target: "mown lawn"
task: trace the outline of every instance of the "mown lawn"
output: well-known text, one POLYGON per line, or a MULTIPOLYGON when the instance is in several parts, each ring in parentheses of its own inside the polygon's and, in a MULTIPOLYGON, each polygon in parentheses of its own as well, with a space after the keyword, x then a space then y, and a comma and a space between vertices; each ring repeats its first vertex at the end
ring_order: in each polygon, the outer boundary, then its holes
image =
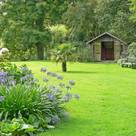
MULTIPOLYGON (((40 135, 41 136, 136 136, 136 70, 122 68, 116 64, 84 63, 70 63, 69 66, 69 72, 65 73, 62 73, 66 79, 73 79, 77 82, 73 92, 79 93, 81 97, 80 101, 73 100, 67 107, 69 111, 70 115, 70 119, 66 121, 62 121, 55 129, 51 130, 40 135)), ((56 66, 56 64, 51 62, 37 61, 30 62, 17 62, 18 65, 25 63, 31 68, 38 78, 41 76, 40 67, 45 66, 52 71, 61 73, 60 65, 56 66)))

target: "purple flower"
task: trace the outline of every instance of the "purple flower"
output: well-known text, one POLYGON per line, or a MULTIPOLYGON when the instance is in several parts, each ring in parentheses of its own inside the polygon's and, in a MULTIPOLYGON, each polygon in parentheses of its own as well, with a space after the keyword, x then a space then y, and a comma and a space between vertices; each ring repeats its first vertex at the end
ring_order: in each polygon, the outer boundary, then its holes
POLYGON ((72 94, 68 93, 63 97, 63 98, 65 102, 69 102, 72 98, 72 94))
POLYGON ((20 68, 22 69, 20 70, 25 71, 29 71, 29 69, 25 66, 24 66, 20 68))
POLYGON ((0 72, 0 77, 6 77, 7 76, 7 72, 0 72))
POLYGON ((48 78, 44 77, 43 80, 44 82, 48 82, 49 81, 48 78))
POLYGON ((60 75, 59 75, 56 77, 60 80, 63 80, 63 77, 60 75))
POLYGON ((55 73, 51 73, 52 78, 53 77, 57 77, 57 74, 55 73))
POLYGON ((54 87, 52 91, 55 93, 56 93, 60 92, 59 88, 55 87, 55 89, 54 87))
POLYGON ((58 115, 56 115, 52 117, 51 122, 51 123, 55 125, 56 124, 60 121, 60 117, 59 119, 58 115))
POLYGON ((71 90, 71 86, 67 85, 66 88, 67 90, 71 90))
POLYGON ((51 85, 47 87, 49 88, 48 89, 51 91, 53 91, 55 87, 56 86, 51 85))
POLYGON ((42 67, 41 70, 41 72, 46 72, 48 70, 44 67, 42 67))
POLYGON ((47 94, 48 99, 52 101, 53 99, 54 101, 55 96, 53 94, 49 93, 50 94, 47 94))
POLYGON ((8 78, 7 73, 8 72, 0 72, 0 84, 5 84, 7 81, 7 76, 8 78))
POLYGON ((74 80, 70 80, 69 83, 72 87, 73 86, 75 85, 75 81, 74 80))
POLYGON ((59 86, 61 87, 65 87, 65 84, 64 83, 60 83, 59 86))
POLYGON ((74 98, 78 100, 80 99, 80 96, 78 94, 74 94, 74 98))
POLYGON ((33 80, 34 78, 33 74, 28 74, 26 75, 22 77, 21 76, 21 81, 24 81, 33 80))
POLYGON ((47 74, 48 76, 52 74, 51 72, 47 72, 47 74))
POLYGON ((1 103, 4 99, 4 96, 0 96, 0 101, 1 103))

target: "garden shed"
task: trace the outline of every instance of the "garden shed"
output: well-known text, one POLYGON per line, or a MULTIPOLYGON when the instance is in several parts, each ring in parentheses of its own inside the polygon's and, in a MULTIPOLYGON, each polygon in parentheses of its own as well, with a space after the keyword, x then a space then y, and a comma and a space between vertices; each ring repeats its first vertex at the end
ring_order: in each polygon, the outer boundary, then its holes
POLYGON ((95 61, 99 61, 112 60, 117 60, 121 57, 122 53, 127 51, 127 45, 124 41, 113 35, 107 32, 104 33, 87 42, 87 45, 89 45, 89 48, 92 53, 90 54, 92 54, 91 58, 95 61))

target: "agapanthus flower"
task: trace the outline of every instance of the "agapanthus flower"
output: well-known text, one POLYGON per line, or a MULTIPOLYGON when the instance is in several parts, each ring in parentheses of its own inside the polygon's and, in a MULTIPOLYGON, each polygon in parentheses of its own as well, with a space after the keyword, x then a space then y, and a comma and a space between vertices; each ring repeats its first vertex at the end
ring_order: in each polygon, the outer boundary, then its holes
POLYGON ((22 69, 20 70, 25 71, 29 71, 29 69, 25 66, 24 66, 20 68, 22 69))
POLYGON ((80 96, 78 94, 74 94, 74 98, 78 100, 80 99, 80 96))
POLYGON ((60 83, 59 86, 61 87, 65 87, 65 84, 64 83, 60 83))
POLYGON ((47 74, 48 76, 52 74, 52 72, 47 72, 47 74))
POLYGON ((50 80, 48 78, 44 77, 43 80, 44 82, 48 82, 50 80))
POLYGON ((0 72, 0 84, 5 84, 7 81, 8 76, 7 78, 7 72, 0 72))
POLYGON ((55 99, 55 97, 52 93, 48 93, 47 96, 50 101, 51 99, 51 101, 55 99))
POLYGON ((53 77, 57 77, 57 74, 52 72, 51 73, 50 75, 53 77))
POLYGON ((51 120, 51 123, 55 125, 56 124, 60 121, 60 117, 59 119, 58 115, 54 115, 51 120))
POLYGON ((26 75, 22 77, 21 76, 21 81, 26 81, 34 79, 34 78, 33 74, 28 74, 26 75))
POLYGON ((49 88, 48 89, 51 91, 53 91, 55 88, 55 86, 51 85, 47 87, 49 88))
POLYGON ((7 76, 7 72, 0 72, 0 77, 6 77, 7 76))
POLYGON ((62 80, 63 80, 63 76, 59 75, 58 74, 57 79, 62 80))
POLYGON ((63 98, 65 102, 69 102, 72 98, 72 94, 71 93, 67 93, 63 98))
POLYGON ((67 85, 66 88, 67 90, 71 90, 71 86, 67 85))
POLYGON ((0 96, 0 101, 1 103, 4 99, 4 96, 0 96))
POLYGON ((60 89, 56 87, 51 90, 55 93, 59 93, 60 91, 60 89))
POLYGON ((48 70, 44 67, 42 67, 41 70, 41 72, 46 72, 48 70))
POLYGON ((74 86, 75 85, 75 81, 74 80, 70 80, 69 83, 70 85, 74 86))

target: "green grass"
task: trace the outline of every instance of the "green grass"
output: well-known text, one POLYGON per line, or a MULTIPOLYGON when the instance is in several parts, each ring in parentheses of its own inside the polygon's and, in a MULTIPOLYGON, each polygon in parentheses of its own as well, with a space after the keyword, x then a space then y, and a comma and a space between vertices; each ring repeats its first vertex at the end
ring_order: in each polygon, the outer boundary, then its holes
MULTIPOLYGON (((69 111, 70 115, 70 119, 66 122, 62 122, 55 128, 57 129, 50 130, 40 135, 41 136, 136 136, 136 70, 122 68, 115 64, 102 64, 98 63, 94 64, 88 63, 70 63, 68 69, 69 67, 69 72, 65 73, 62 73, 66 79, 73 79, 77 82, 73 92, 79 93, 81 97, 80 101, 73 100, 67 107, 69 111)), ((41 75, 39 71, 41 66, 46 66, 52 71, 61 72, 60 65, 56 66, 55 63, 38 61, 34 62, 18 62, 18 64, 26 63, 33 71, 38 78, 41 75)))

